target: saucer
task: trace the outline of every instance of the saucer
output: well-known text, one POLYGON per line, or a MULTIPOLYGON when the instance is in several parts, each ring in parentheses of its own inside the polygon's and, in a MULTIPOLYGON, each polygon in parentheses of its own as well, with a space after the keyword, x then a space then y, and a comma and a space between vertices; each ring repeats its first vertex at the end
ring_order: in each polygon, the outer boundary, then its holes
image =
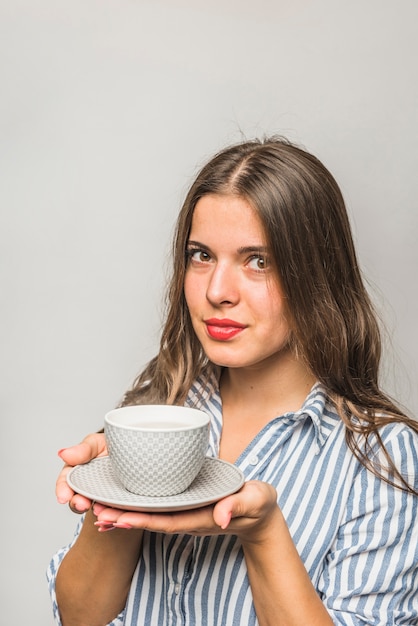
POLYGON ((202 468, 198 475, 189 488, 177 495, 158 497, 143 496, 131 493, 124 488, 114 473, 108 456, 95 459, 86 464, 76 466, 67 474, 67 482, 74 491, 90 499, 114 508, 118 508, 131 511, 164 512, 185 510, 199 508, 213 503, 239 490, 244 482, 244 476, 239 468, 225 461, 210 457, 206 457, 202 468))

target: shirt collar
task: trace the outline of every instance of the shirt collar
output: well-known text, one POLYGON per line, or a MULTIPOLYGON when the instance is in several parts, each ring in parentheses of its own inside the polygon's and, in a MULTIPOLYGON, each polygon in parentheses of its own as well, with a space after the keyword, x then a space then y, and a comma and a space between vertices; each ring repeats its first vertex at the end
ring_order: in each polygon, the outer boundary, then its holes
POLYGON ((317 444, 317 448, 316 453, 319 453, 320 449, 325 443, 327 439, 338 422, 340 422, 340 418, 333 407, 330 403, 325 388, 321 383, 318 382, 313 385, 300 410, 294 413, 294 420, 302 419, 306 416, 310 418, 314 427, 317 444))
MULTIPOLYGON (((318 454, 320 450, 335 427, 341 421, 334 407, 330 402, 324 386, 320 382, 316 382, 311 389, 306 398, 301 408, 297 412, 284 414, 280 419, 286 419, 293 422, 303 421, 306 417, 310 419, 314 427, 316 443, 316 453, 318 454)), ((219 403, 219 409, 221 406, 221 401, 219 387, 219 377, 216 372, 203 382, 202 380, 195 381, 194 392, 199 390, 200 402, 206 403, 211 397, 216 399, 219 403)), ((188 400, 193 405, 192 396, 196 402, 196 394, 191 390, 188 400)))

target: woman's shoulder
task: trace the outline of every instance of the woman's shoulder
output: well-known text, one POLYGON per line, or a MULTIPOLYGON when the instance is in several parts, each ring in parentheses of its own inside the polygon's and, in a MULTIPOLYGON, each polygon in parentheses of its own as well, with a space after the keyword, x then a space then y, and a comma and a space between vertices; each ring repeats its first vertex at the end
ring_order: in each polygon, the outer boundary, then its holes
POLYGON ((378 467, 386 478, 398 485, 400 476, 409 487, 418 492, 418 428, 416 429, 408 422, 394 420, 388 422, 383 425, 374 433, 369 437, 370 446, 368 452, 373 463, 378 467), (393 466, 397 470, 398 476, 393 474, 393 466))
POLYGON ((394 419, 386 418, 387 421, 378 428, 378 435, 387 446, 398 441, 399 445, 402 441, 407 446, 417 450, 418 448, 418 421, 407 419, 404 421, 398 418, 394 419))

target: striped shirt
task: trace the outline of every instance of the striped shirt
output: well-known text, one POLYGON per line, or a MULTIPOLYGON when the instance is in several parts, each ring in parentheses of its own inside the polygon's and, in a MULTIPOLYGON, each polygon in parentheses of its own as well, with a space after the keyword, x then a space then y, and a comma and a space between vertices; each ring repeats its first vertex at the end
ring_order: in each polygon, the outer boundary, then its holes
MULTIPOLYGON (((320 384, 313 387, 301 410, 277 417, 262 429, 236 462, 247 480, 260 480, 275 485, 278 495, 278 503, 284 515, 294 542, 313 584, 336 625, 357 626, 418 625, 418 498, 390 486, 362 466, 347 447, 343 424, 320 384)), ((109 626, 258 626, 243 553, 239 540, 234 536, 197 537, 186 535, 168 535, 145 532, 142 553, 132 580, 130 593, 124 610, 109 626)), ((418 488, 418 436, 402 423, 382 427, 380 434, 390 454, 409 483, 418 488)), ((200 407, 212 416, 209 455, 217 458, 222 426, 222 405, 217 382, 214 378, 203 390, 198 380, 190 391, 186 404, 200 407)), ((56 623, 61 624, 54 589, 55 574, 70 545, 53 556, 48 572, 48 576, 56 623)))

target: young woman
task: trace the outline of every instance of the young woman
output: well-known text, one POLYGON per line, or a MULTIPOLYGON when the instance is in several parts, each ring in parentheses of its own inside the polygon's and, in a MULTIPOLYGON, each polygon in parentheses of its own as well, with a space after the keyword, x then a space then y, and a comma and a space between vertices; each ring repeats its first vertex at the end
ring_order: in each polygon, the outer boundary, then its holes
POLYGON ((92 502, 71 490, 64 479, 70 467, 107 454, 103 434, 89 435, 82 443, 59 453, 66 464, 57 482, 57 498, 84 514, 72 544, 54 556, 48 573, 56 620, 65 626, 98 625, 204 626, 379 625, 418 624, 418 423, 404 415, 380 389, 378 379, 381 343, 376 317, 361 278, 344 203, 336 181, 314 156, 280 138, 236 144, 216 155, 199 173, 187 196, 179 216, 173 251, 173 276, 168 290, 167 313, 159 353, 138 377, 122 404, 163 402, 196 406, 211 414, 210 455, 237 464, 247 479, 241 490, 212 505, 197 510, 168 513, 127 512, 92 502))

